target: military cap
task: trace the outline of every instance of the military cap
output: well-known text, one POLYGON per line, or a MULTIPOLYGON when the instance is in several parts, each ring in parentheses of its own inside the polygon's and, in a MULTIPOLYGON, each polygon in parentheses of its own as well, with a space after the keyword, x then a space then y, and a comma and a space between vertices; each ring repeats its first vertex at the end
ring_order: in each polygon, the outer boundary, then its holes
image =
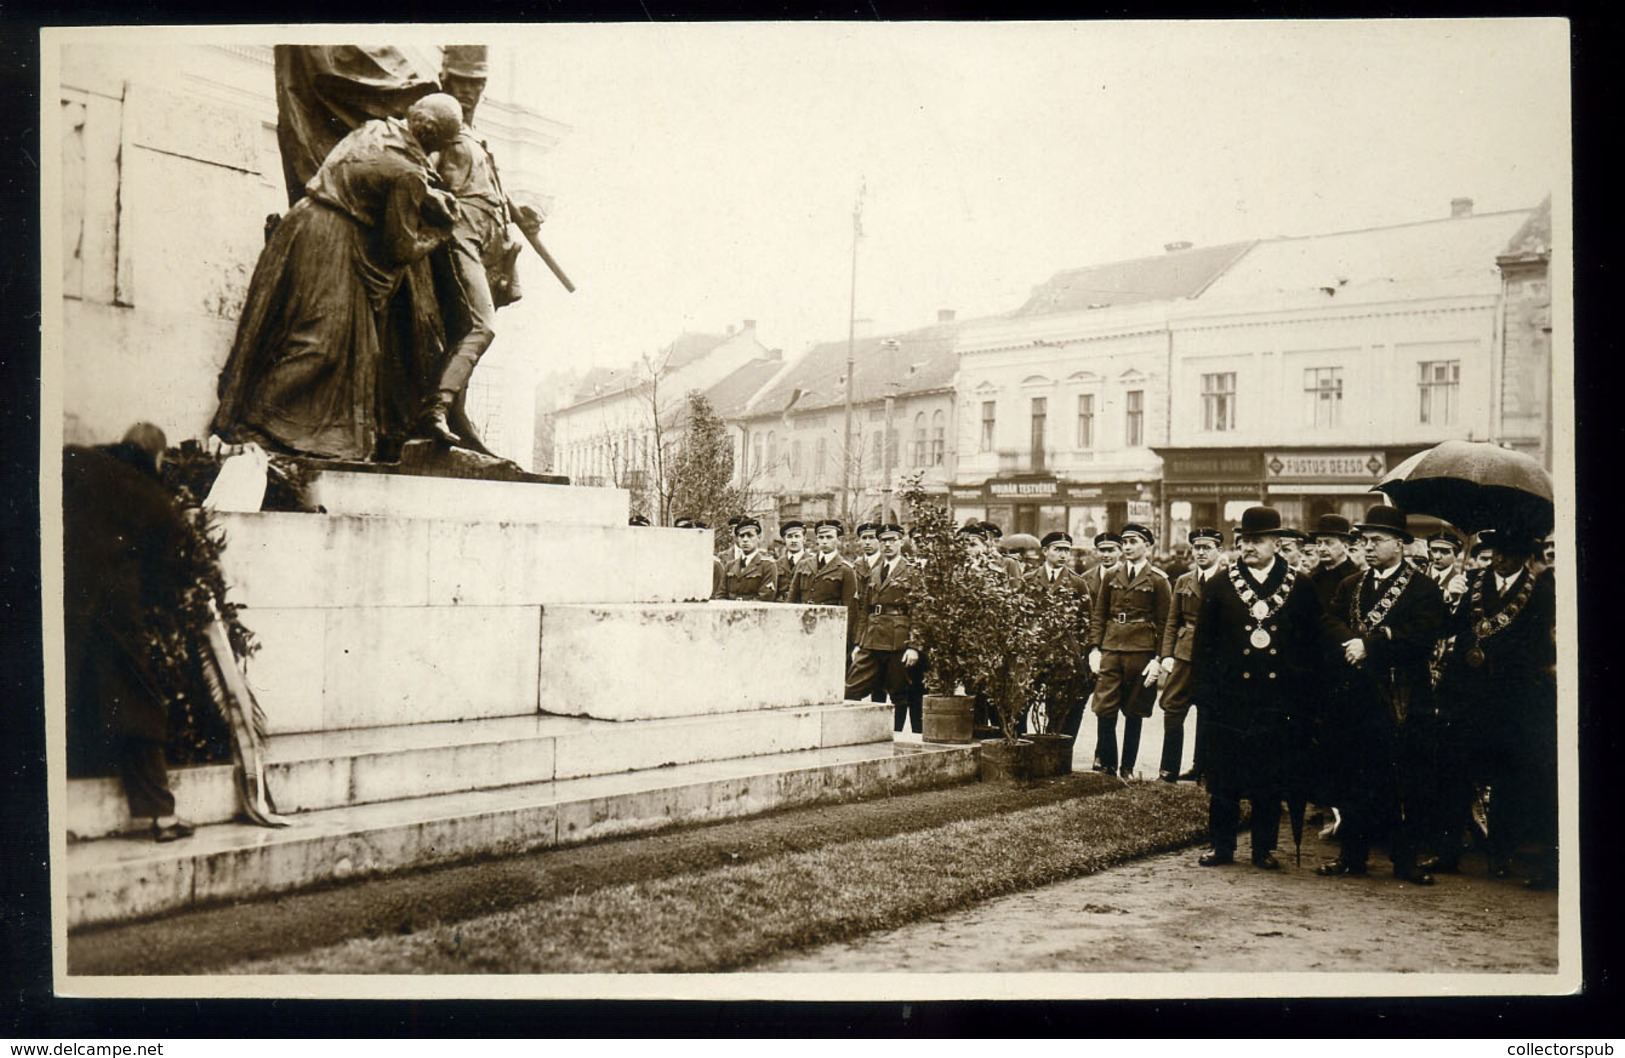
POLYGON ((1348 519, 1340 515, 1328 513, 1320 516, 1311 532, 1312 536, 1316 538, 1323 536, 1335 536, 1351 540, 1355 534, 1354 528, 1348 519))
POLYGON ((1093 546, 1098 549, 1103 543, 1112 543, 1120 546, 1122 542, 1121 537, 1116 533, 1109 531, 1104 531, 1093 537, 1093 546))
POLYGON ((705 530, 710 528, 708 524, 702 521, 694 521, 690 527, 699 530, 705 530))
POLYGON ((995 540, 1002 539, 1002 530, 998 523, 992 521, 984 520, 981 524, 984 531, 984 535, 995 540))
POLYGON ((1356 524, 1354 528, 1361 532, 1370 531, 1384 532, 1396 536, 1406 543, 1412 542, 1413 537, 1408 529, 1404 513, 1396 508, 1384 505, 1375 505, 1369 508, 1364 522, 1356 524))
POLYGON ((878 527, 877 536, 883 538, 889 535, 894 535, 900 537, 905 536, 905 531, 902 526, 895 523, 887 523, 878 527))
POLYGON ((755 529, 759 534, 762 529, 761 523, 756 519, 752 517, 742 517, 732 528, 733 534, 736 536, 746 529, 755 529))
POLYGON ((1427 537, 1427 542, 1430 546, 1436 543, 1446 544, 1454 552, 1459 553, 1463 547, 1462 539, 1448 531, 1442 530, 1427 537))
POLYGON ((673 523, 673 527, 678 528, 696 528, 693 519, 685 516, 676 518, 673 523))
POLYGON ((1300 529, 1284 525, 1279 535, 1284 539, 1290 539, 1301 542, 1308 542, 1309 538, 1307 533, 1300 529))
POLYGON ((442 73, 472 79, 487 79, 489 71, 488 56, 488 49, 486 45, 445 45, 443 54, 442 73))
POLYGON ((825 518, 817 521, 814 528, 816 532, 825 528, 833 528, 837 536, 844 535, 844 525, 840 519, 836 518, 825 518))
POLYGON ((1130 534, 1138 535, 1148 544, 1155 544, 1153 532, 1147 527, 1139 523, 1127 523, 1119 532, 1120 539, 1130 534))
POLYGON ((787 532, 796 529, 805 529, 805 523, 799 520, 793 519, 782 523, 779 530, 779 534, 782 539, 787 532))
POLYGON ((744 516, 737 515, 729 517, 727 525, 731 529, 737 527, 744 518, 744 516))
POLYGON ((854 535, 860 538, 867 534, 872 535, 877 535, 881 527, 878 523, 868 522, 858 524, 854 535))
POLYGON ((985 538, 987 534, 985 524, 974 519, 970 519, 958 531, 964 534, 975 536, 979 538, 985 538))
POLYGON ((1046 549, 1052 545, 1059 542, 1064 543, 1071 547, 1073 540, 1071 535, 1063 531, 1052 531, 1044 536, 1041 541, 1041 548, 1046 549))
POLYGON ((647 517, 639 513, 630 515, 628 525, 633 526, 648 527, 651 523, 647 517))
POLYGON ((1204 539, 1221 546, 1223 542, 1223 533, 1215 527, 1198 527, 1187 533, 1187 541, 1192 544, 1204 539))

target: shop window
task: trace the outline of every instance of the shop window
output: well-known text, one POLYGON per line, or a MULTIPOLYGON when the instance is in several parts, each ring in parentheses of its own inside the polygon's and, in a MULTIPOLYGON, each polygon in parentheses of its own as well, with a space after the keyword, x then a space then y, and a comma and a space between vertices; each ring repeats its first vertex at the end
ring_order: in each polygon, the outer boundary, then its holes
POLYGON ((1460 360, 1445 361, 1419 362, 1420 375, 1419 380, 1420 397, 1419 422, 1425 425, 1447 426, 1456 424, 1458 410, 1460 375, 1460 360))
POLYGON ((1235 410, 1236 376, 1235 372, 1202 374, 1203 428, 1205 432, 1225 432, 1235 430, 1235 410))
POLYGON ((1078 396, 1076 446, 1080 450, 1087 451, 1094 448, 1095 426, 1095 394, 1082 394, 1078 396))
POLYGON ((979 452, 990 452, 994 450, 996 419, 996 401, 983 401, 981 407, 981 423, 979 452))
POLYGON ((1125 440, 1128 447, 1132 448, 1144 446, 1144 390, 1131 390, 1126 392, 1126 433, 1125 440))
POLYGON ((917 469, 926 466, 927 444, 927 420, 923 411, 916 415, 914 422, 914 434, 911 446, 911 465, 917 469))
POLYGON ((1343 390, 1342 369, 1337 367, 1306 368, 1304 372, 1304 389, 1310 400, 1309 424, 1316 428, 1335 428, 1340 425, 1343 390))

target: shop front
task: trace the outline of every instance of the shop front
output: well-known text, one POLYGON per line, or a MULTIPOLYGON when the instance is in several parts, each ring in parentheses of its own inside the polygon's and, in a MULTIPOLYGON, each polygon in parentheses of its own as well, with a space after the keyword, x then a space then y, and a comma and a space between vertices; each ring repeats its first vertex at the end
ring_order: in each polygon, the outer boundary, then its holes
POLYGON ((1226 529, 1238 522, 1243 509, 1265 503, 1279 510, 1284 525, 1309 528, 1324 514, 1339 514, 1354 521, 1363 517, 1369 507, 1382 499, 1370 489, 1387 475, 1390 468, 1421 449, 1414 447, 1399 449, 1372 448, 1350 449, 1159 449, 1163 462, 1163 493, 1165 522, 1176 539, 1195 527, 1210 526, 1226 529))
POLYGON ((956 520, 985 519, 998 523, 1006 534, 1021 532, 1041 537, 1051 531, 1066 530, 1078 541, 1091 540, 1098 532, 1134 521, 1150 524, 1156 532, 1157 508, 1154 483, 1078 483, 1041 475, 990 479, 978 485, 955 485, 949 490, 956 520))

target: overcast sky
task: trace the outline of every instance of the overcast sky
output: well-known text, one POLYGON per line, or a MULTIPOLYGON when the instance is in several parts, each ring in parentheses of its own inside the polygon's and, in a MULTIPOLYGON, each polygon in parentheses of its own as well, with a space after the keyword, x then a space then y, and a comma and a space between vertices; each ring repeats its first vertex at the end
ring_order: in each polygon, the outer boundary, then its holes
POLYGON ((526 47, 519 88, 528 103, 574 129, 545 167, 556 203, 544 235, 581 290, 567 296, 540 272, 530 289, 551 288, 514 308, 549 361, 618 364, 687 330, 716 331, 754 317, 763 343, 795 354, 814 342, 847 334, 853 202, 861 180, 867 183, 857 275, 857 312, 883 330, 927 324, 944 307, 964 318, 1014 309, 1038 283, 1062 268, 1157 253, 1174 239, 1206 244, 1281 234, 1308 234, 1447 216, 1452 196, 1472 196, 1479 212, 1532 205, 1568 182, 1567 27, 1554 21, 1411 21, 1346 23, 584 25, 535 27, 509 39, 526 47))

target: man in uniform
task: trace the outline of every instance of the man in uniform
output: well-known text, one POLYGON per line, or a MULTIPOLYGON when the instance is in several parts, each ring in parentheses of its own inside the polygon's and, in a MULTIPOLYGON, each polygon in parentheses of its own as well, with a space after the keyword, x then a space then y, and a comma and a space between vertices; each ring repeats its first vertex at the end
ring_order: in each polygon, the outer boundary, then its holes
POLYGON ((538 231, 543 219, 533 208, 523 206, 511 211, 490 150, 472 131, 475 110, 483 94, 488 71, 486 49, 483 45, 446 46, 441 77, 443 90, 462 105, 464 126, 459 138, 440 152, 438 170, 446 185, 457 198, 458 211, 449 248, 449 291, 442 301, 451 351, 420 417, 419 433, 453 445, 475 441, 456 432, 450 418, 479 360, 494 340, 495 309, 518 299, 514 272, 519 245, 508 238, 510 220, 530 235, 538 231))
POLYGON ((804 561, 810 557, 805 548, 805 524, 799 520, 792 519, 783 523, 780 529, 780 536, 785 545, 784 553, 777 559, 778 567, 777 601, 789 602, 796 585, 797 578, 804 561))
POLYGON ((776 601, 777 567, 772 558, 760 550, 761 524, 756 518, 746 517, 740 520, 733 530, 735 540, 740 556, 727 565, 724 577, 724 598, 732 600, 776 601))
MULTIPOLYGON (((1202 592, 1218 568, 1219 550, 1223 542, 1223 534, 1215 528, 1202 527, 1186 534, 1194 567, 1180 576, 1173 587, 1171 603, 1161 639, 1162 666, 1164 683, 1161 698, 1165 720, 1163 749, 1159 769, 1159 780, 1172 783, 1180 779, 1180 766, 1183 752, 1185 719, 1191 707, 1192 645, 1202 592)), ((1203 713, 1198 716, 1196 750, 1191 777, 1202 775, 1204 741, 1203 736, 1203 713)))
POLYGON ((1436 815, 1426 789, 1432 764, 1433 714, 1429 662, 1447 613, 1437 585, 1404 559, 1404 546, 1412 541, 1403 512, 1389 506, 1373 506, 1359 526, 1370 562, 1366 571, 1339 584, 1324 615, 1325 628, 1340 653, 1323 731, 1334 739, 1338 750, 1330 778, 1333 799, 1340 811, 1341 856, 1317 869, 1320 876, 1365 875, 1371 843, 1388 837, 1395 878, 1421 885, 1433 884, 1433 876, 1417 867, 1418 849, 1436 815))
POLYGON ((1121 539, 1115 532, 1103 531, 1093 538, 1093 547, 1099 558, 1098 564, 1083 574, 1086 579, 1086 585, 1092 599, 1098 599, 1101 595, 1105 578, 1115 572, 1121 557, 1121 539))
POLYGON ((990 553, 990 560, 994 568, 1001 569, 1010 580, 1017 583, 1023 579, 1028 571, 1025 565, 1019 558, 1005 553, 1001 548, 1002 530, 997 523, 985 520, 981 523, 990 553))
POLYGON ((1156 693, 1154 678, 1160 668, 1157 653, 1171 602, 1171 590, 1165 575, 1149 563, 1149 552, 1155 541, 1150 528, 1131 522, 1119 532, 1124 561, 1104 578, 1100 593, 1094 598, 1088 643, 1090 671, 1098 676, 1093 706, 1097 717, 1097 739, 1094 770, 1129 777, 1133 775, 1143 720, 1151 716, 1156 693), (1119 768, 1116 723, 1119 710, 1125 718, 1121 763, 1119 768))
POLYGON ((1459 558, 1462 552, 1462 540, 1452 533, 1443 530, 1426 538, 1430 564, 1428 576, 1440 590, 1446 604, 1452 608, 1466 590, 1466 579, 1457 568, 1459 558))
POLYGON ((859 618, 859 627, 846 682, 845 698, 858 701, 882 689, 894 704, 894 731, 901 731, 906 716, 914 733, 921 732, 922 702, 911 693, 912 671, 920 659, 919 636, 910 619, 909 590, 915 575, 915 567, 900 555, 904 530, 894 523, 881 526, 877 534, 884 552, 871 571, 859 618))
POLYGON ((1091 600, 1084 578, 1071 569, 1072 536, 1062 531, 1051 531, 1040 541, 1046 563, 1026 576, 1024 586, 1040 597, 1040 606, 1052 608, 1061 606, 1063 596, 1075 610, 1076 615, 1065 637, 1065 652, 1074 659, 1070 672, 1035 672, 1035 681, 1045 687, 1048 732, 1078 737, 1091 687, 1090 671, 1082 664, 1083 645, 1088 639, 1092 610, 1091 600))
POLYGON ((1301 574, 1307 574, 1307 556, 1305 546, 1308 541, 1307 534, 1298 529, 1284 526, 1279 541, 1280 555, 1293 569, 1301 574))
POLYGON ((879 543, 878 534, 880 527, 879 523, 865 522, 858 525, 854 532, 861 552, 853 564, 854 572, 858 578, 860 595, 864 589, 870 574, 879 560, 881 548, 879 543))
POLYGON ((846 649, 844 656, 849 658, 856 643, 859 597, 856 575, 850 563, 839 554, 839 542, 845 528, 839 519, 830 518, 817 521, 815 528, 816 557, 808 556, 802 562, 787 601, 798 604, 841 606, 847 610, 846 649))
POLYGON ((1207 772, 1211 850, 1197 861, 1204 867, 1233 863, 1242 797, 1251 804, 1252 863, 1266 870, 1280 869, 1275 857, 1282 801, 1290 777, 1294 716, 1315 676, 1322 634, 1320 604, 1312 586, 1276 554, 1281 525, 1279 512, 1266 506, 1246 509, 1236 532, 1240 563, 1212 579, 1203 590, 1192 644, 1193 698, 1209 716, 1207 772))

